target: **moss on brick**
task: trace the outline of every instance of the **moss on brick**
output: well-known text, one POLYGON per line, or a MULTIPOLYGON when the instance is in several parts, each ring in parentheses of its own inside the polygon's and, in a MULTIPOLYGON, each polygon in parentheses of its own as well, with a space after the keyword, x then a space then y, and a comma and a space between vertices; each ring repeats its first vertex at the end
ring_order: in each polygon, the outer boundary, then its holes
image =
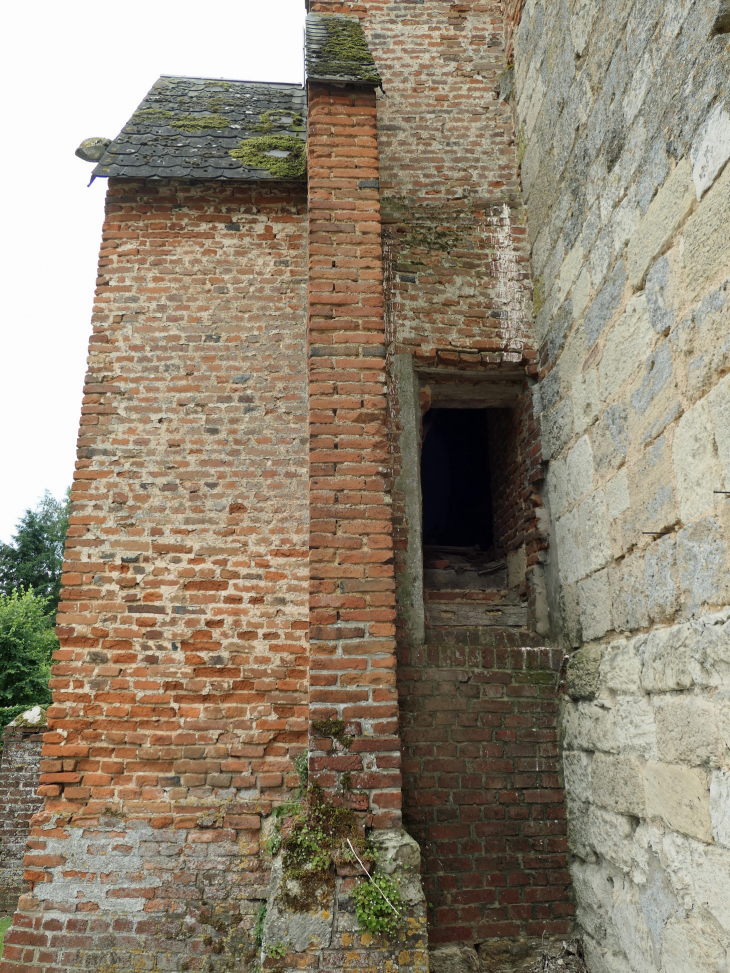
POLYGON ((358 20, 335 17, 326 18, 327 39, 317 57, 316 76, 327 77, 343 76, 377 84, 381 80, 361 26, 358 20))

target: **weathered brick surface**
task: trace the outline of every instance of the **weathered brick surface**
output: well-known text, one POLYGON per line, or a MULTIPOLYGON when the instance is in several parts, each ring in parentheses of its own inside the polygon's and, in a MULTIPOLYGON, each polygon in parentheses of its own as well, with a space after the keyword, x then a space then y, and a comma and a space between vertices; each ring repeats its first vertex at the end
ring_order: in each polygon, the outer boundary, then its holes
POLYGON ((36 728, 18 727, 7 727, 3 733, 0 755, 0 914, 12 912, 23 889, 23 861, 31 818, 43 805, 43 800, 37 794, 42 738, 42 732, 36 728))
POLYGON ((24 899, 6 940, 2 972, 33 969, 70 970, 113 961, 132 969, 148 953, 155 968, 199 968, 215 940, 212 965, 228 962, 267 885, 258 854, 260 815, 286 795, 291 778, 290 750, 307 746, 307 597, 306 198, 300 187, 115 183, 109 186, 58 625, 59 640, 41 779, 46 806, 33 831, 25 868, 34 896, 24 899))
POLYGON ((424 647, 401 650, 398 684, 401 699, 404 781, 404 823, 422 847, 425 892, 429 903, 429 936, 434 944, 495 938, 567 934, 573 910, 568 893, 566 822, 557 736, 558 688, 562 652, 529 645, 529 637, 505 630, 476 628, 453 632, 429 629, 424 647))
MULTIPOLYGON (((313 734, 310 764, 321 785, 334 788, 341 772, 349 772, 352 787, 368 797, 375 827, 391 827, 400 824, 400 752, 395 681, 395 585, 393 567, 383 302, 381 227, 377 187, 378 157, 375 92, 350 87, 344 91, 310 84, 308 121, 309 191, 310 520, 311 576, 310 617, 310 714, 312 719, 342 719, 354 741, 346 754, 328 754, 333 740, 313 734)), ((354 802, 367 811, 361 797, 354 802)))

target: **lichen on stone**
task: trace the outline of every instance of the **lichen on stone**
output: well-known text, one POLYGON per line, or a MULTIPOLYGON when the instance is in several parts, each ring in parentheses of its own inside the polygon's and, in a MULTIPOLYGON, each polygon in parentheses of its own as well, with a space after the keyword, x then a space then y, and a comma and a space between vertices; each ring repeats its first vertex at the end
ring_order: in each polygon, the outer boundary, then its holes
POLYGON ((275 134, 251 138, 241 141, 238 148, 230 150, 230 156, 250 168, 267 170, 276 178, 297 180, 306 177, 306 143, 295 136, 275 134), (286 155, 277 155, 273 153, 286 153, 286 155))

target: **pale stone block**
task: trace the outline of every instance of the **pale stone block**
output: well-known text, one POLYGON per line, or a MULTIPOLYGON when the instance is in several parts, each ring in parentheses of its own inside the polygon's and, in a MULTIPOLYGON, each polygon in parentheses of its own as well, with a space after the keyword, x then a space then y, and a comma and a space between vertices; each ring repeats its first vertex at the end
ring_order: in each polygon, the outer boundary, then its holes
POLYGON ((707 773, 698 769, 649 761, 645 768, 646 815, 650 818, 661 818, 669 828, 707 843, 712 840, 709 806, 709 783, 707 773))
POLYGON ((578 580, 584 574, 580 535, 580 524, 579 513, 576 509, 557 520, 556 528, 557 548, 560 557, 559 564, 560 576, 565 584, 571 584, 578 580))
POLYGON ((577 435, 584 432, 598 416, 599 410, 598 372, 595 367, 584 374, 580 372, 571 385, 571 392, 573 403, 574 430, 577 435))
POLYGON ((581 272, 573 288, 572 295, 573 318, 576 322, 580 320, 589 304, 591 292, 591 284, 590 269, 587 264, 581 272))
POLYGON ((609 572, 612 606, 613 627, 618 632, 632 631, 649 626, 649 618, 644 587, 644 573, 643 554, 637 553, 610 567, 609 572))
POLYGON ((583 554, 581 567, 584 574, 589 574, 597 570, 607 563, 611 555, 605 495, 603 490, 599 489, 582 501, 579 507, 580 519, 580 543, 583 554))
POLYGON ((678 498, 682 520, 686 524, 698 518, 706 511, 714 507, 715 501, 714 489, 718 489, 722 473, 715 447, 709 406, 707 400, 703 399, 682 416, 675 431, 672 454, 678 498))
POLYGON ((608 517, 610 521, 616 520, 620 515, 629 509, 630 505, 630 496, 629 492, 627 470, 624 468, 606 483, 605 489, 608 517))
POLYGON ((619 942, 629 961, 632 970, 643 973, 653 973, 656 969, 653 962, 653 946, 650 933, 640 903, 638 889, 627 882, 618 893, 611 917, 616 926, 619 942))
POLYGON ((642 285, 647 271, 653 261, 667 249, 674 235, 691 211, 695 202, 695 193, 690 162, 684 158, 676 167, 657 194, 635 231, 629 243, 628 252, 629 277, 632 285, 636 290, 642 285))
POLYGON ((600 673, 602 684, 615 692, 641 694, 641 663, 635 642, 622 639, 613 642, 604 650, 601 662, 600 673))
POLYGON ((608 573, 605 568, 578 583, 578 592, 580 611, 580 616, 583 638, 587 641, 600 638, 613 627, 612 616, 612 605, 608 573))
POLYGON ((710 813, 712 833, 716 843, 730 849, 730 771, 717 771, 712 774, 710 789, 710 813))
POLYGON ((730 933, 730 851, 713 843, 694 840, 678 834, 669 834, 664 837, 661 850, 663 861, 672 878, 674 887, 680 892, 685 908, 709 913, 720 923, 726 933, 730 933))
POLYGON ((579 802, 586 803, 590 801, 592 797, 591 770, 593 755, 582 751, 565 751, 563 755, 563 763, 564 779, 566 794, 572 799, 579 802))
POLYGON ((693 168, 693 179, 696 191, 696 197, 698 202, 711 186, 730 157, 730 117, 723 104, 717 104, 697 134, 691 147, 690 156, 693 168))
POLYGON ((589 437, 584 434, 569 451, 566 460, 566 474, 569 504, 575 503, 594 488, 594 469, 592 449, 589 437))
POLYGON ((595 753, 591 772, 594 802, 614 812, 641 817, 646 814, 646 805, 644 793, 644 762, 641 758, 632 756, 611 756, 601 753, 595 753))
POLYGON ((644 561, 645 583, 648 611, 653 621, 664 621, 672 619, 679 608, 680 601, 679 595, 678 572, 676 562, 675 539, 671 536, 658 539, 646 551, 644 561))
POLYGON ((730 489, 730 375, 726 375, 712 390, 707 397, 718 457, 722 467, 723 477, 722 484, 714 489, 730 489))
POLYGON ((587 862, 593 862, 597 860, 592 841, 592 833, 589 816, 590 805, 567 797, 566 804, 566 809, 568 824, 568 848, 571 854, 587 862))
POLYGON ((694 684, 690 665, 694 636, 690 625, 680 625, 665 629, 659 629, 640 638, 637 645, 642 661, 642 686, 645 692, 654 693, 689 689, 694 684))
POLYGON ((616 738, 621 753, 640 755, 647 759, 656 760, 658 756, 657 731, 653 707, 647 696, 632 696, 618 696, 615 702, 616 738))
POLYGON ((569 750, 604 751, 617 751, 614 714, 612 710, 591 702, 575 702, 568 700, 565 705, 563 720, 564 738, 564 747, 569 750))
POLYGON ((718 768, 723 754, 723 746, 717 722, 715 707, 709 700, 699 696, 682 694, 654 700, 658 744, 660 758, 667 763, 685 763, 694 766, 709 765, 718 768))
POLYGON ((646 296, 642 293, 634 297, 630 302, 625 312, 608 334, 599 366, 600 392, 602 401, 607 401, 615 396, 623 384, 644 361, 650 353, 655 339, 655 333, 649 317, 646 296))
POLYGON ((726 270, 730 263, 730 234, 727 229, 730 224, 730 167, 726 166, 722 174, 704 197, 697 210, 688 222, 684 234, 684 257, 686 276, 691 297, 698 297, 717 274, 726 270))
POLYGON ((556 301, 557 305, 561 305, 565 298, 575 282, 581 269, 585 256, 581 245, 578 242, 573 248, 565 257, 562 263, 561 269, 555 285, 556 301))
POLYGON ((591 844, 596 852, 626 873, 630 872, 632 865, 632 840, 635 828, 631 820, 623 815, 619 815, 595 806, 590 806, 588 814, 588 825, 591 844))
POLYGON ((730 693, 726 692, 720 692, 713 695, 713 702, 717 711, 717 721, 720 734, 726 749, 730 749, 730 693))
POLYGON ((701 603, 715 604, 728 603, 728 554, 723 526, 714 517, 707 517, 686 527, 677 534, 677 563, 681 588, 691 608, 695 609, 701 603))
POLYGON ((561 517, 567 508, 567 483, 566 462, 561 458, 550 461, 547 480, 548 490, 551 512, 554 518, 561 517))
POLYGON ((727 955, 725 946, 714 930, 694 916, 676 916, 669 921, 663 937, 662 960, 662 973, 717 973, 727 970, 727 955))

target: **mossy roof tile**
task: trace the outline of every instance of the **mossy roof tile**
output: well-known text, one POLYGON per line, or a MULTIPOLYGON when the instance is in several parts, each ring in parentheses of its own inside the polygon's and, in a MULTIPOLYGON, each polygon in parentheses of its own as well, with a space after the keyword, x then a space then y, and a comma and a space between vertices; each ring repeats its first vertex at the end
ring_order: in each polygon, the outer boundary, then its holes
POLYGON ((240 143, 254 139, 262 140, 274 136, 306 142, 306 91, 300 85, 163 76, 154 85, 93 171, 94 176, 121 178, 167 178, 268 180, 285 178, 265 168, 253 168, 240 160, 240 143))
POLYGON ((373 86, 381 86, 381 79, 369 48, 359 19, 337 14, 317 14, 309 13, 306 20, 306 70, 309 81, 325 81, 373 86))

